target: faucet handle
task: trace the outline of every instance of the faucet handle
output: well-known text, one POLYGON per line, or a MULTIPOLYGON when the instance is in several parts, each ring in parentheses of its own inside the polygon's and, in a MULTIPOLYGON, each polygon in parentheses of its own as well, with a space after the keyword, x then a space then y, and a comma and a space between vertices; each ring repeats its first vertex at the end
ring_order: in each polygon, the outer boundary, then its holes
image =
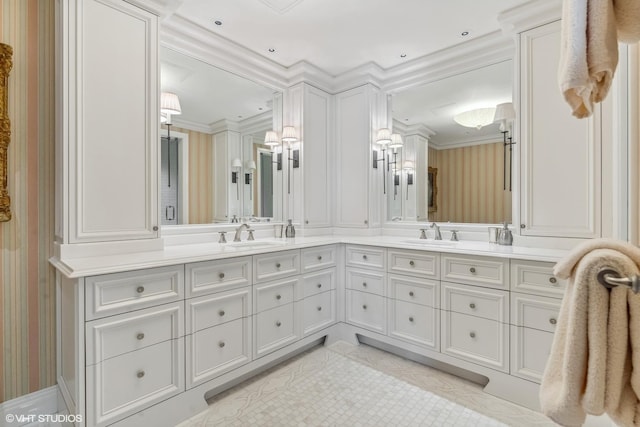
POLYGON ((450 240, 453 241, 458 241, 458 236, 457 234, 458 230, 451 230, 451 236, 450 240))
POLYGON ((220 234, 219 238, 218 243, 227 243, 226 238, 226 231, 220 231, 219 234, 220 234))
POLYGON ((250 241, 256 240, 254 238, 253 232, 255 231, 253 229, 249 229, 247 230, 248 232, 248 236, 247 240, 250 241))
POLYGON ((420 231, 421 231, 419 239, 427 239, 426 233, 426 229, 425 228, 421 228, 420 231))

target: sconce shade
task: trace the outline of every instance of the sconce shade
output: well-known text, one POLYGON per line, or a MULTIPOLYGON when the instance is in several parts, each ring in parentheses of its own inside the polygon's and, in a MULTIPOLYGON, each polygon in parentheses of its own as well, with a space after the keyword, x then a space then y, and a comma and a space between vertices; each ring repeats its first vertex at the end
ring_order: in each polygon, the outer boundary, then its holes
POLYGON ((255 171, 256 169, 256 162, 252 160, 246 162, 246 168, 244 169, 251 171, 255 171))
POLYGON ((282 136, 282 140, 283 142, 287 142, 289 143, 297 141, 297 134, 295 128, 292 126, 286 126, 284 127, 283 128, 282 136))
POLYGON ((166 113, 161 113, 160 120, 161 123, 166 123, 168 120, 166 113))
POLYGON ((476 128, 479 129, 494 122, 494 118, 496 107, 490 107, 488 108, 482 108, 466 111, 458 114, 453 117, 454 121, 459 124, 466 127, 476 128))
POLYGON ((403 170, 408 171, 412 171, 414 168, 414 162, 410 160, 406 160, 403 164, 403 170))
POLYGON ((181 114, 181 108, 178 96, 176 94, 168 92, 161 92, 161 113, 169 114, 173 115, 177 115, 181 114))
POLYGON ((403 142, 402 137, 400 134, 391 134, 391 142, 389 143, 389 147, 392 148, 400 148, 403 146, 403 142))
POLYGON ((391 137, 391 131, 387 128, 380 128, 377 133, 376 142, 381 145, 386 145, 392 142, 391 137))
POLYGON ((507 124, 515 120, 515 110, 511 102, 506 102, 508 103, 497 104, 496 109, 493 121, 500 123, 500 130, 504 132, 507 128, 507 124))
POLYGON ((242 168, 242 163, 240 159, 239 158, 235 158, 232 160, 231 167, 234 168, 242 168))
POLYGON ((279 141, 277 132, 275 131, 268 131, 265 133, 265 137, 264 144, 271 147, 279 145, 279 141))

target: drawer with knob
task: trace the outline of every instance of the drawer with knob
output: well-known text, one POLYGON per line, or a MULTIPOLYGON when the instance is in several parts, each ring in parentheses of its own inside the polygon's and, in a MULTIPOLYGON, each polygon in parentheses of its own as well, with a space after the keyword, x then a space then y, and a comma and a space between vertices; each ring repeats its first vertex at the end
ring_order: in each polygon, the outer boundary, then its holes
POLYGON ((307 275, 302 276, 302 282, 303 298, 306 298, 310 296, 335 289, 336 285, 336 268, 331 268, 333 269, 323 270, 318 272, 306 274, 307 275))
POLYGON ((184 365, 184 337, 178 339, 166 341, 135 351, 126 353, 86 368, 87 394, 87 415, 86 425, 106 425, 164 400, 185 390, 184 365))
POLYGON ((186 264, 185 269, 186 298, 243 287, 250 285, 252 280, 252 268, 251 257, 240 257, 231 259, 208 261, 186 264))
POLYGON ((386 334, 386 309, 385 298, 382 296, 348 289, 346 292, 346 322, 379 333, 386 334))
POLYGON ((254 269, 253 267, 254 277, 254 284, 291 276, 300 273, 300 250, 289 250, 257 255, 253 256, 254 269))
POLYGON ((388 251, 388 264, 389 272, 424 277, 432 279, 439 279, 440 273, 440 255, 436 253, 417 251, 394 250, 388 251))
POLYGON ((389 298, 436 308, 440 307, 440 284, 438 281, 415 278, 398 275, 388 275, 388 290, 387 294, 389 298))
POLYGON ((441 257, 441 279, 445 281, 475 285, 501 289, 509 289, 509 260, 500 258, 476 256, 456 255, 443 254, 441 257))
POLYGON ((186 385, 187 389, 218 376, 251 361, 252 354, 251 343, 251 318, 243 317, 221 325, 207 328, 186 336, 186 344, 187 352, 186 363, 187 381, 186 385))
POLYGON ((515 260, 511 260, 511 291, 534 294, 544 296, 562 298, 567 284, 566 280, 556 278, 553 274, 554 263, 537 261, 515 260))
POLYGON ((283 306, 264 311, 253 316, 254 324, 254 335, 255 345, 254 356, 259 357, 269 353, 298 340, 301 334, 298 331, 299 325, 295 322, 298 317, 298 303, 291 303, 283 306))
POLYGON ((439 351, 440 313, 438 309, 428 306, 421 305, 398 300, 389 300, 389 335, 411 343, 439 351))
POLYGON ((252 293, 250 287, 245 287, 247 288, 234 290, 194 298, 186 301, 186 333, 191 334, 204 329, 219 325, 245 317, 250 317, 252 313, 252 293))
POLYGON ((446 354, 502 371, 509 372, 509 325, 492 320, 449 311, 441 311, 441 320, 442 324, 441 335, 441 351, 446 354))
POLYGON ((442 285, 441 309, 497 321, 505 324, 509 323, 509 292, 500 290, 443 282, 442 285))
POLYGON ((372 269, 385 270, 385 249, 371 246, 361 246, 347 245, 345 249, 346 259, 346 265, 353 267, 363 267, 372 269))
POLYGON ((511 325, 536 329, 552 333, 555 332, 561 305, 561 300, 557 299, 511 292, 511 325))
POLYGON ((510 341, 511 343, 511 365, 510 374, 539 383, 541 382, 553 341, 553 333, 531 328, 521 327, 512 325, 510 341))
POLYGON ((173 339, 177 339, 185 334, 183 306, 184 302, 181 301, 141 310, 125 314, 92 321, 86 323, 86 365, 92 365, 111 358, 173 339))
POLYGON ((254 314, 277 307, 292 303, 300 299, 300 281, 297 277, 254 286, 254 314))
POLYGON ((303 273, 320 269, 335 267, 337 263, 337 245, 328 245, 324 246, 303 249, 301 250, 302 266, 302 271, 303 273))
POLYGON ((180 300, 184 295, 184 267, 180 265, 155 268, 144 270, 109 274, 87 277, 85 281, 86 315, 87 321, 103 317, 180 300))
POLYGON ((335 301, 336 295, 336 291, 327 291, 304 299, 302 303, 303 329, 303 335, 306 336, 334 323, 336 319, 336 306, 335 301))
POLYGON ((364 270, 349 268, 347 268, 345 273, 346 279, 346 288, 383 296, 385 295, 385 274, 373 271, 364 270))

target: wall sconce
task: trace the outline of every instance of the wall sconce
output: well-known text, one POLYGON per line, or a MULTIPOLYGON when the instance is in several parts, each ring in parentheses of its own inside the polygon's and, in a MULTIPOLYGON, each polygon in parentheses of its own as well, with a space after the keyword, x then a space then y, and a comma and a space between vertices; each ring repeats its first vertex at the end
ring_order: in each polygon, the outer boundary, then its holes
POLYGON ((510 125, 515 119, 515 111, 512 102, 506 102, 508 103, 503 103, 496 106, 493 122, 500 122, 500 130, 503 135, 503 190, 506 190, 507 171, 507 145, 509 148, 509 191, 512 191, 512 147, 515 143, 513 141, 509 131, 510 125))
POLYGON ((276 161, 272 161, 272 163, 277 165, 277 169, 278 171, 282 170, 282 153, 278 153, 275 151, 277 146, 280 145, 279 137, 277 132, 272 130, 265 132, 265 136, 264 145, 268 146, 276 157, 276 161))
POLYGON ((414 161, 408 160, 406 160, 403 164, 403 170, 406 174, 407 178, 407 183, 406 200, 410 199, 409 198, 409 190, 408 186, 413 185, 414 167, 414 161))
POLYGON ((237 200, 239 200, 239 189, 238 176, 239 172, 242 167, 242 163, 240 159, 238 158, 234 158, 231 163, 231 168, 236 170, 231 172, 231 183, 236 184, 237 192, 237 200))
MULTIPOLYGON (((292 149, 291 145, 297 141, 298 141, 296 129, 292 126, 284 126, 282 134, 282 141, 284 145, 285 141, 287 143, 288 159, 287 165, 288 167, 288 172, 287 176, 288 180, 288 194, 290 194, 291 180, 291 161, 293 164, 293 168, 299 168, 299 150, 292 149), (292 150, 293 152, 293 158, 292 155, 292 150)), ((280 158, 277 162, 281 162, 280 158)))
POLYGON ((166 92, 161 92, 160 114, 161 112, 160 119, 161 123, 165 123, 167 127, 167 145, 168 149, 167 154, 168 167, 167 169, 168 187, 171 187, 171 145, 170 128, 172 124, 171 121, 171 116, 181 114, 181 108, 178 96, 174 93, 166 92))
POLYGON ((253 174, 256 169, 256 162, 252 160, 246 162, 246 167, 244 168, 250 172, 246 173, 245 174, 245 185, 249 185, 250 187, 250 200, 252 200, 252 188, 251 183, 253 174))
POLYGON ((384 166, 386 163, 386 146, 391 143, 391 131, 387 128, 382 128, 378 130, 376 138, 376 143, 381 146, 382 158, 378 160, 378 153, 375 149, 373 152, 373 168, 376 169, 378 168, 378 162, 383 161, 383 193, 386 194, 386 173, 384 170, 384 166))

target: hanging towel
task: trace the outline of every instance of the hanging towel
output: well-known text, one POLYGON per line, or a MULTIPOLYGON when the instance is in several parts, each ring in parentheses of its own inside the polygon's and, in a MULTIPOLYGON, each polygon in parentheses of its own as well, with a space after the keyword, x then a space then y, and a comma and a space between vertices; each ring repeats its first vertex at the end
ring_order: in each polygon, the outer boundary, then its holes
POLYGON ((628 243, 607 239, 595 239, 578 246, 564 259, 555 266, 554 273, 557 277, 569 279, 567 289, 563 298, 553 343, 540 388, 540 402, 543 413, 559 424, 566 426, 581 426, 587 414, 600 415, 605 412, 620 426, 640 426, 640 311, 640 295, 635 295, 627 286, 617 286, 609 290, 598 282, 597 275, 601 268, 610 268, 626 277, 640 274, 640 249, 628 243))
POLYGON ((637 0, 614 0, 614 6, 617 29, 617 35, 619 40, 626 43, 635 43, 640 41, 640 2, 637 0))
POLYGON ((612 0, 563 0, 560 62, 558 70, 560 89, 565 99, 572 109, 572 114, 580 119, 592 115, 594 103, 602 101, 608 92, 618 61, 618 53, 615 16, 612 0))

